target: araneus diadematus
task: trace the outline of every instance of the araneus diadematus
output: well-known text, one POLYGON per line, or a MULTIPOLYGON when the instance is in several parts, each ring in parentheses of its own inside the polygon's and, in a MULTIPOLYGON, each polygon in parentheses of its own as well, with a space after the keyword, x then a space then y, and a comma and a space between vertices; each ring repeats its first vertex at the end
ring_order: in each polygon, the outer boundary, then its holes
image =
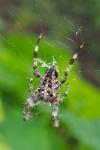
POLYGON ((44 76, 41 75, 37 67, 38 61, 39 61, 38 56, 38 50, 40 39, 42 38, 42 34, 40 34, 40 36, 38 38, 37 43, 34 50, 33 70, 34 73, 33 74, 31 78, 30 77, 29 86, 30 96, 26 101, 24 105, 24 120, 28 120, 30 117, 30 109, 35 106, 35 105, 41 101, 46 104, 47 104, 52 107, 52 123, 54 127, 58 127, 59 125, 58 114, 59 110, 59 106, 63 99, 65 95, 66 97, 68 93, 68 85, 67 83, 65 94, 64 92, 64 96, 62 96, 61 96, 59 91, 61 87, 66 81, 68 75, 72 67, 74 62, 77 58, 80 51, 83 47, 84 43, 82 43, 79 47, 77 51, 70 60, 69 63, 68 67, 67 67, 63 76, 61 80, 59 78, 58 69, 56 64, 54 63, 50 66, 44 76), (34 91, 33 92, 33 87, 32 82, 33 84, 33 77, 35 76, 40 80, 40 84, 38 88, 34 91))

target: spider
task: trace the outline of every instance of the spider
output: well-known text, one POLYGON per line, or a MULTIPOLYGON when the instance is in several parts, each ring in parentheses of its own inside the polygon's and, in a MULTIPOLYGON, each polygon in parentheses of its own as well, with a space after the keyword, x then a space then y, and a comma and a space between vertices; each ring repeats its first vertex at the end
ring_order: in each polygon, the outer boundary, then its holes
POLYGON ((63 101, 64 97, 68 95, 68 91, 69 87, 67 82, 66 89, 66 90, 63 96, 61 96, 59 91, 62 86, 66 81, 70 71, 73 65, 75 60, 76 60, 81 49, 83 48, 84 44, 84 43, 81 44, 77 50, 77 51, 70 60, 69 63, 68 67, 67 67, 61 80, 59 78, 59 73, 57 65, 54 63, 50 66, 44 75, 44 76, 41 75, 39 71, 37 66, 39 61, 38 56, 38 50, 40 41, 43 35, 44 34, 40 34, 40 35, 37 40, 37 43, 34 50, 33 67, 33 74, 29 81, 29 88, 30 96, 26 101, 24 105, 24 113, 23 111, 24 116, 24 120, 29 120, 30 116, 30 109, 32 108, 41 101, 45 104, 47 104, 52 107, 52 113, 51 118, 53 127, 59 127, 59 106, 62 101, 63 101), (33 90, 33 80, 34 76, 38 78, 40 80, 40 84, 38 88, 34 91, 33 90))

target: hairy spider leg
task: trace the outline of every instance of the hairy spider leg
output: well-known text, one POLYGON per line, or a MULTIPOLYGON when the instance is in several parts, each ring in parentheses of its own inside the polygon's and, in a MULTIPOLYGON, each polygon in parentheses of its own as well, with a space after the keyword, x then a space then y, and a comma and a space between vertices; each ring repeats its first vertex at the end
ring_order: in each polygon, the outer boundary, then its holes
POLYGON ((32 74, 32 76, 29 80, 29 92, 32 97, 33 91, 33 83, 32 85, 34 76, 32 74))
POLYGON ((38 61, 38 50, 40 41, 43 35, 43 33, 41 33, 38 38, 37 41, 34 51, 33 63, 33 67, 34 75, 38 78, 42 78, 42 77, 37 67, 38 61))
POLYGON ((66 88, 64 93, 62 97, 62 102, 64 98, 68 95, 69 91, 69 84, 67 82, 66 87, 66 88))
POLYGON ((51 115, 52 123, 53 127, 59 127, 59 117, 58 119, 59 115, 58 117, 59 109, 59 104, 53 104, 52 107, 52 117, 51 115))
POLYGON ((63 78, 61 80, 60 85, 61 87, 63 83, 64 84, 66 82, 67 76, 68 76, 71 69, 76 59, 77 59, 80 52, 84 45, 84 43, 82 43, 79 47, 78 49, 71 59, 70 58, 69 64, 65 71, 63 78))
POLYGON ((33 63, 33 72, 32 76, 29 80, 29 91, 32 96, 33 90, 33 84, 32 86, 34 76, 35 76, 40 79, 42 78, 42 77, 37 67, 38 61, 38 49, 40 41, 43 35, 42 33, 41 33, 38 38, 36 44, 35 48, 34 49, 33 63))
POLYGON ((29 120, 30 118, 30 109, 37 105, 40 100, 40 98, 38 94, 37 93, 33 93, 33 96, 32 96, 26 100, 25 104, 24 105, 23 118, 25 121, 29 120))

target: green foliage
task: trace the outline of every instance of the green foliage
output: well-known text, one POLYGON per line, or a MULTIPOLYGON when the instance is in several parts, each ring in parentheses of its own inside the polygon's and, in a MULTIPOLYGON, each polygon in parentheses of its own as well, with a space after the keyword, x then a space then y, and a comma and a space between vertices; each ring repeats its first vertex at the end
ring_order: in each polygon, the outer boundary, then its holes
MULTIPOLYGON (((50 116, 51 110, 48 106, 40 105, 38 109, 38 114, 30 121, 26 123, 22 120, 23 103, 28 96, 28 80, 32 73, 33 45, 35 37, 29 37, 26 35, 21 35, 13 34, 7 38, 1 49, 0 56, 0 85, 1 97, 2 103, 0 103, 0 129, 1 127, 0 134, 0 146, 3 148, 1 150, 9 150, 10 148, 16 150, 24 149, 25 150, 30 150, 34 149, 39 150, 44 150, 46 149, 51 150, 55 149, 59 150, 63 149, 64 150, 68 149, 69 150, 100 150, 100 141, 99 143, 100 135, 100 117, 99 119, 100 114, 100 110, 99 108, 100 104, 99 97, 100 97, 99 90, 94 87, 89 83, 82 78, 78 71, 78 66, 76 63, 72 70, 69 76, 68 80, 70 87, 70 91, 68 97, 64 101, 61 106, 61 116, 60 114, 61 127, 57 129, 52 128, 50 125, 50 116)), ((53 55, 58 64, 60 72, 60 77, 62 76, 72 54, 70 54, 60 47, 56 45, 50 46, 48 42, 46 42, 50 40, 43 39, 40 45, 39 58, 43 59, 47 62, 51 62, 53 55)), ((33 84, 34 89, 40 84, 35 78, 33 84)), ((46 70, 39 65, 39 68, 42 73, 46 70)), ((61 91, 61 95, 64 91, 65 87, 61 91)))

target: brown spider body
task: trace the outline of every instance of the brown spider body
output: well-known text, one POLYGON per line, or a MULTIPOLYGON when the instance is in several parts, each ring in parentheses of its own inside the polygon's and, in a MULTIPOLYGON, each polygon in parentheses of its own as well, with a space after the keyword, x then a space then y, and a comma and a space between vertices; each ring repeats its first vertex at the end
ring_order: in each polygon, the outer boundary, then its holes
POLYGON ((65 71, 64 75, 60 81, 59 77, 58 70, 56 65, 54 64, 50 67, 49 68, 44 76, 44 77, 41 75, 37 67, 38 61, 38 48, 40 40, 42 36, 43 35, 40 35, 37 41, 37 45, 35 47, 34 53, 33 68, 34 72, 31 78, 30 79, 29 85, 30 87, 29 92, 30 90, 30 96, 27 100, 24 105, 24 120, 28 120, 30 117, 30 108, 34 107, 37 103, 41 101, 46 104, 47 104, 52 107, 52 122, 54 127, 58 127, 59 125, 58 115, 59 109, 59 105, 63 100, 64 97, 67 96, 68 92, 68 84, 67 84, 65 93, 61 96, 59 91, 61 87, 66 81, 68 75, 71 69, 74 62, 77 58, 80 51, 83 47, 84 43, 80 45, 80 46, 77 51, 76 54, 75 53, 71 59, 70 58, 69 64, 65 71), (37 90, 33 91, 33 77, 35 76, 40 79, 40 84, 37 90))
POLYGON ((39 92, 44 102, 49 104, 56 103, 56 98, 58 97, 59 91, 59 86, 58 73, 57 68, 54 66, 52 66, 47 72, 42 82, 41 83, 40 87, 38 88, 38 92, 39 92))

